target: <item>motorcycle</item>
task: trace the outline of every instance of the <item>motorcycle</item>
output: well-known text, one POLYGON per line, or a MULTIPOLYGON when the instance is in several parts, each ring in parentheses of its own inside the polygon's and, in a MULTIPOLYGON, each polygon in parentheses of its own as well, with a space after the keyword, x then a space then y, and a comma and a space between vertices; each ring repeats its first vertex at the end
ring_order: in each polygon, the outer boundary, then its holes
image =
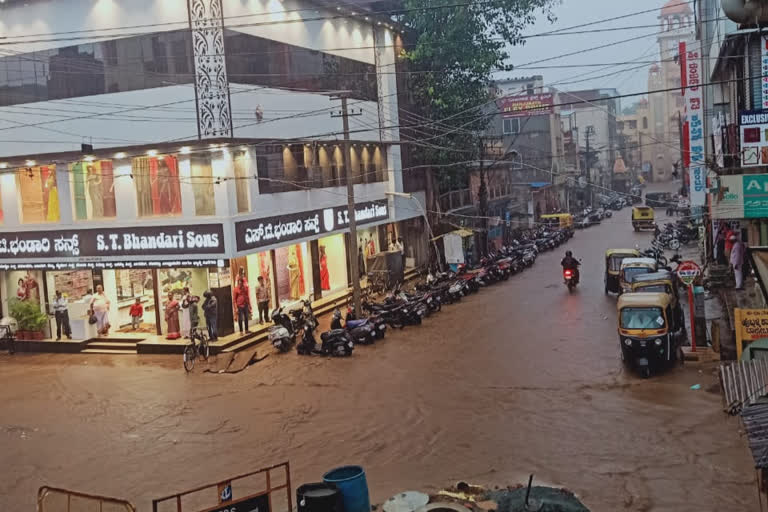
POLYGON ((295 342, 295 325, 289 316, 283 312, 283 307, 275 309, 270 316, 275 325, 271 326, 268 331, 268 340, 279 352, 284 353, 289 351, 295 342))
POLYGON ((300 355, 319 355, 337 357, 347 357, 351 356, 354 348, 354 343, 351 337, 347 331, 343 329, 327 331, 321 334, 321 344, 319 348, 313 334, 314 328, 310 322, 305 322, 302 329, 303 333, 301 342, 297 346, 297 353, 300 355))
POLYGON ((569 292, 573 292, 576 287, 578 283, 578 279, 575 270, 569 268, 565 268, 563 272, 564 284, 568 287, 569 292))

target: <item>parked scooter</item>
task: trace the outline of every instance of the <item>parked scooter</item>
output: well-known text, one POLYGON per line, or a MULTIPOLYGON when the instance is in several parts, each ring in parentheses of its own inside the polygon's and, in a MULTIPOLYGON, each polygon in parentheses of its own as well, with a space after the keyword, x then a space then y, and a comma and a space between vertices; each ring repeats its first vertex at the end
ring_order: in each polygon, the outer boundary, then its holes
POLYGON ((283 312, 283 308, 279 307, 274 310, 271 315, 271 319, 275 325, 271 326, 268 331, 268 338, 270 342, 279 352, 284 353, 289 351, 295 342, 295 328, 294 324, 289 316, 283 312))
POLYGON ((344 329, 332 330, 321 334, 321 343, 319 348, 313 334, 315 328, 310 322, 305 321, 302 330, 302 340, 297 346, 297 353, 300 355, 319 355, 337 357, 347 357, 351 356, 354 348, 354 343, 348 332, 344 329))

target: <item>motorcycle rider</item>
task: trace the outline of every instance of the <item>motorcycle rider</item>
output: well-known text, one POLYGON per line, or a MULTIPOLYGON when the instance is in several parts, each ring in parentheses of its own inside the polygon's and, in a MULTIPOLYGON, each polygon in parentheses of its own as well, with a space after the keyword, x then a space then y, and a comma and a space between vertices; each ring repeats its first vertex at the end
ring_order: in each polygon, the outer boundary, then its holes
POLYGON ((577 285, 579 282, 579 268, 580 262, 573 257, 572 253, 569 249, 565 254, 565 256, 561 262, 561 267, 562 265, 564 271, 569 269, 573 271, 573 276, 572 278, 577 285))

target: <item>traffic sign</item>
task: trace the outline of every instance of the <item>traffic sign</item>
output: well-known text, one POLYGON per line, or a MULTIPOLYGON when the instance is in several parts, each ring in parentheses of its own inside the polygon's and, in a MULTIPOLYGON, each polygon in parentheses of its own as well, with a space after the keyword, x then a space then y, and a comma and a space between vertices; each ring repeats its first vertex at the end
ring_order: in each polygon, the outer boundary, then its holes
POLYGON ((685 261, 678 266, 677 273, 680 279, 685 285, 690 287, 698 276, 701 274, 701 270, 698 264, 692 261, 685 261))

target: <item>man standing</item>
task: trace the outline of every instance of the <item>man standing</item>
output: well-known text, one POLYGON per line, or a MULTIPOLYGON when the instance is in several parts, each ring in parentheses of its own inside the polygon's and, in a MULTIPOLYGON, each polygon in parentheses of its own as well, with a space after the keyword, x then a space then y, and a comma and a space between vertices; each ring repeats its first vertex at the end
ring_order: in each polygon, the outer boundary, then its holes
POLYGON ((62 333, 62 329, 66 337, 71 340, 71 331, 68 314, 68 302, 66 298, 62 296, 61 291, 57 290, 55 293, 55 298, 53 302, 53 307, 57 329, 57 336, 56 341, 60 341, 62 333))
POLYGON ((217 299, 210 290, 206 290, 203 294, 205 299, 202 305, 202 307, 206 323, 210 341, 218 341, 218 335, 217 324, 218 308, 217 299))
POLYGON ((744 243, 734 235, 731 236, 733 244, 730 255, 730 261, 732 268, 733 266, 736 289, 741 291, 743 288, 743 273, 744 251, 744 243))
POLYGON ((260 275, 257 279, 258 284, 255 292, 256 292, 257 305, 259 317, 259 323, 262 324, 269 321, 269 311, 268 313, 270 298, 270 292, 269 287, 265 286, 264 278, 260 275))
POLYGON ((404 272, 406 266, 405 263, 406 255, 405 257, 404 245, 402 237, 397 238, 396 246, 397 250, 401 253, 402 265, 403 270, 404 272))
POLYGON ((249 333, 248 326, 248 322, 251 311, 251 307, 248 288, 243 277, 239 277, 238 284, 234 291, 234 299, 237 310, 238 323, 239 329, 241 334, 245 333, 249 333))

